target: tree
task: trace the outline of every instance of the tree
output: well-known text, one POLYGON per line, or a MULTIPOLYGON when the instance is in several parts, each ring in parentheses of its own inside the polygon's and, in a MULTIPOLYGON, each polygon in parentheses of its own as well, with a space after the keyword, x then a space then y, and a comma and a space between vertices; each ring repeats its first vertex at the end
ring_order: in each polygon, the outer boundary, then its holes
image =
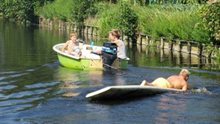
POLYGON ((134 10, 131 9, 130 5, 124 2, 122 2, 121 5, 120 19, 119 24, 120 29, 123 31, 124 35, 128 36, 132 41, 135 45, 136 43, 137 38, 136 34, 138 26, 138 17, 136 13, 135 14, 134 10))
POLYGON ((209 38, 211 42, 214 42, 212 43, 220 45, 220 18, 219 20, 220 14, 220 2, 215 2, 217 3, 213 3, 209 5, 203 7, 202 11, 201 9, 201 13, 203 20, 203 25, 206 31, 210 32, 209 33, 210 38, 209 38))
POLYGON ((82 30, 84 26, 84 22, 85 20, 90 14, 95 13, 94 10, 95 12, 93 1, 91 0, 74 0, 73 2, 72 17, 73 21, 76 23, 77 27, 77 28, 79 31, 79 35, 82 36, 82 30))
POLYGON ((36 15, 35 14, 35 8, 39 6, 43 6, 45 3, 50 2, 55 0, 0 0, 0 10, 5 18, 9 18, 13 19, 17 21, 27 23, 25 22, 37 23, 38 19, 36 15))

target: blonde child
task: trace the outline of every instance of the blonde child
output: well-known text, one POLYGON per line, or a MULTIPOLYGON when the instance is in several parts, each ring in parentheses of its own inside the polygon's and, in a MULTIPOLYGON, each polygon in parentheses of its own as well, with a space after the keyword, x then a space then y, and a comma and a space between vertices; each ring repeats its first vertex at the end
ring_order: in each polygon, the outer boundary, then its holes
POLYGON ((80 51, 79 44, 77 40, 77 33, 75 32, 73 33, 71 33, 70 36, 70 40, 66 41, 66 42, 62 48, 61 51, 63 52, 67 52, 68 54, 77 55, 79 56, 80 55, 80 51))

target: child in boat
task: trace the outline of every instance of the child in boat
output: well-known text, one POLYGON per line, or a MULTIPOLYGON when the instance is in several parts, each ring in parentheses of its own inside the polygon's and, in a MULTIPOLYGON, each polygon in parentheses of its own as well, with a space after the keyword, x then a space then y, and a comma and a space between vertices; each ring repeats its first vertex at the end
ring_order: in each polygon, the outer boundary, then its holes
POLYGON ((81 52, 80 50, 79 43, 77 40, 77 34, 78 33, 74 32, 70 34, 70 40, 67 41, 64 45, 61 50, 63 52, 67 52, 69 54, 77 56, 80 56, 81 52))
POLYGON ((187 82, 189 78, 190 72, 186 69, 182 69, 179 74, 180 75, 175 75, 171 76, 166 79, 161 77, 156 79, 151 83, 149 83, 145 80, 142 81, 141 86, 149 85, 150 86, 154 86, 162 88, 169 88, 180 89, 184 91, 186 91, 189 87, 188 82, 187 82))

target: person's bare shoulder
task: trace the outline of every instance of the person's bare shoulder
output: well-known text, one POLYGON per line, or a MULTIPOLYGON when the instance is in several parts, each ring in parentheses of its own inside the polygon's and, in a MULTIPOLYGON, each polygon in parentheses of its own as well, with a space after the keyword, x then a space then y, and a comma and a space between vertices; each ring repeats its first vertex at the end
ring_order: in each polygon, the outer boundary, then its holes
POLYGON ((72 41, 71 40, 69 40, 65 42, 68 44, 72 41))
POLYGON ((170 80, 179 78, 179 76, 177 75, 172 75, 168 77, 167 80, 170 80))

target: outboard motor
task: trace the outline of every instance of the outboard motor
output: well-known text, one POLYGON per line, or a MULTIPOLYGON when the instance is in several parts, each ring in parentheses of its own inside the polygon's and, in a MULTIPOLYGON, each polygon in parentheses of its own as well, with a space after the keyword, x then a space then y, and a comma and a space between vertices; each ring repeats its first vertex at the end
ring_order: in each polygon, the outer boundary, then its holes
POLYGON ((110 66, 111 66, 116 58, 117 58, 117 45, 115 43, 107 42, 103 44, 102 53, 102 57, 104 66, 107 66, 105 65, 110 66))

